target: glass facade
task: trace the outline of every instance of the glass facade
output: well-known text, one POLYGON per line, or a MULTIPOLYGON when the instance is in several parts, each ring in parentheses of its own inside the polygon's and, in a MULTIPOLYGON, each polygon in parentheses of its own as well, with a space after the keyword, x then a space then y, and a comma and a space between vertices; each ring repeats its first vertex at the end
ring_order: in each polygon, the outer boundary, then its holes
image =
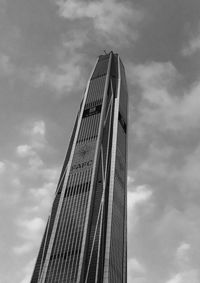
POLYGON ((62 170, 51 211, 33 273, 31 283, 90 283, 98 283, 102 282, 117 283, 127 283, 127 236, 126 225, 127 211, 126 189, 127 167, 127 89, 124 68, 118 55, 111 53, 99 56, 87 86, 76 121, 62 170))

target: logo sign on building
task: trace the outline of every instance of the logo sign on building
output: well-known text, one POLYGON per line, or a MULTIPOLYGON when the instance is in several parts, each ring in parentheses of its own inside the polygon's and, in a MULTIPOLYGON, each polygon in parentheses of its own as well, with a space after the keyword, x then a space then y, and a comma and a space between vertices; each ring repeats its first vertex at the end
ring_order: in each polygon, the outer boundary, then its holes
POLYGON ((71 172, 83 170, 88 168, 92 166, 93 164, 94 153, 95 149, 96 141, 92 141, 94 142, 90 142, 83 144, 77 145, 76 149, 72 163, 71 170, 71 172))

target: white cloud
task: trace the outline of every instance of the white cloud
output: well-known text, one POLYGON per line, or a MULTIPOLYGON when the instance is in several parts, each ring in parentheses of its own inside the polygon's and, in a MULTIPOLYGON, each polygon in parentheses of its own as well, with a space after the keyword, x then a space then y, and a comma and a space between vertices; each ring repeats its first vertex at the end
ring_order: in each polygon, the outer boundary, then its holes
POLYGON ((127 179, 127 183, 129 187, 133 182, 134 184, 135 179, 130 175, 128 173, 127 179))
POLYGON ((144 278, 145 273, 146 271, 144 266, 140 263, 138 259, 134 258, 130 258, 132 259, 128 259, 128 277, 127 279, 128 283, 133 283, 146 282, 144 278))
POLYGON ((87 60, 87 56, 86 56, 81 53, 83 49, 81 48, 89 41, 88 34, 88 30, 79 28, 71 29, 62 35, 62 43, 60 47, 55 50, 55 55, 57 62, 55 66, 48 66, 46 65, 42 66, 38 66, 33 72, 33 78, 32 78, 35 87, 46 87, 53 91, 53 95, 69 95, 71 91, 81 90, 83 87, 83 82, 85 85, 84 74, 84 64, 87 60))
POLYGON ((18 219, 17 224, 17 225, 19 228, 19 233, 23 238, 30 239, 36 239, 34 238, 38 236, 38 233, 40 236, 41 231, 44 227, 44 221, 43 219, 39 217, 34 217, 36 218, 28 219, 18 219))
POLYGON ((0 162, 0 174, 4 173, 6 169, 6 165, 5 162, 1 161, 0 162))
POLYGON ((46 130, 46 126, 44 121, 35 121, 33 124, 33 126, 31 130, 32 135, 36 135, 45 136, 46 130))
POLYGON ((72 90, 81 88, 82 84, 81 73, 81 69, 79 65, 76 61, 71 58, 70 57, 67 64, 63 64, 59 66, 56 70, 52 70, 48 67, 47 66, 39 67, 36 71, 35 81, 35 85, 36 87, 45 86, 57 91, 59 93, 64 93, 69 94, 72 90))
POLYGON ((110 35, 106 38, 119 44, 124 44, 128 43, 128 39, 137 39, 138 33, 136 27, 143 17, 143 13, 138 10, 133 8, 131 4, 127 2, 119 2, 114 0, 90 1, 85 1, 75 0, 77 1, 69 0, 65 1, 60 0, 56 1, 56 2, 59 7, 59 12, 61 16, 71 20, 87 18, 93 21, 94 26, 96 30, 100 31, 103 35, 110 35))
POLYGON ((199 27, 198 31, 194 34, 194 33, 190 36, 190 40, 189 41, 186 45, 186 46, 183 47, 182 51, 182 55, 185 56, 190 56, 194 54, 199 51, 200 51, 200 24, 199 27))
POLYGON ((127 197, 128 217, 128 226, 129 234, 132 229, 137 223, 139 219, 139 213, 138 209, 140 206, 145 204, 145 211, 148 211, 150 207, 147 203, 150 199, 152 195, 152 192, 147 185, 140 185, 142 186, 138 186, 133 190, 135 191, 128 191, 127 197))
POLYGON ((138 273, 136 274, 141 273, 145 273, 145 269, 143 265, 135 258, 132 258, 128 260, 128 273, 135 273, 133 274, 138 273))
POLYGON ((147 178, 150 175, 155 177, 153 178, 162 178, 163 180, 167 175, 169 180, 172 176, 169 175, 170 168, 171 170, 170 163, 171 158, 173 155, 173 148, 169 146, 166 145, 161 147, 158 145, 153 143, 149 145, 148 150, 148 155, 146 155, 146 157, 142 162, 142 159, 140 165, 138 165, 137 170, 137 174, 140 173, 144 174, 147 178))
POLYGON ((197 37, 193 39, 189 42, 189 45, 182 50, 182 54, 185 56, 189 56, 200 50, 200 36, 198 37, 197 37))
POLYGON ((0 76, 6 76, 11 75, 14 71, 15 69, 13 64, 12 64, 9 56, 5 54, 1 54, 0 52, 0 76))
POLYGON ((36 247, 40 244, 41 239, 41 235, 44 230, 44 226, 45 226, 44 220, 40 217, 35 217, 31 218, 28 214, 23 213, 24 215, 19 216, 15 223, 17 228, 17 234, 21 242, 23 239, 23 243, 17 243, 12 249, 14 254, 19 255, 23 255, 29 253, 36 247))
POLYGON ((11 183, 15 188, 19 188, 18 189, 22 187, 22 185, 21 180, 17 177, 13 177, 12 181, 11 179, 11 183))
POLYGON ((37 120, 33 122, 26 127, 25 130, 26 135, 29 137, 30 141, 30 145, 35 149, 43 149, 46 144, 46 125, 44 121, 42 120, 37 120))
POLYGON ((30 194, 31 199, 35 201, 37 206, 41 212, 44 210, 47 212, 52 204, 53 198, 56 188, 56 184, 52 182, 48 182, 50 183, 44 183, 44 185, 42 187, 38 188, 31 188, 29 192, 30 194), (34 200, 33 198, 34 196, 34 200))
POLYGON ((143 138, 145 134, 149 134, 149 126, 151 132, 154 128, 162 132, 169 130, 177 133, 181 132, 186 133, 192 129, 199 127, 200 114, 199 110, 200 106, 200 98, 199 94, 200 88, 200 82, 198 81, 191 86, 189 90, 179 89, 178 90, 177 83, 181 78, 173 65, 169 62, 162 63, 156 62, 151 62, 143 65, 129 66, 129 76, 133 77, 132 84, 140 88, 141 96, 141 101, 138 110, 139 111, 136 122, 133 127, 140 138, 143 138))
POLYGON ((36 170, 42 167, 44 163, 43 162, 40 157, 36 155, 37 156, 33 156, 35 157, 29 159, 28 164, 29 164, 31 169, 36 169, 36 170))
POLYGON ((50 182, 56 182, 58 181, 58 177, 60 173, 60 172, 59 168, 48 168, 43 170, 43 175, 44 179, 50 182))
MULTIPOLYGON (((164 205, 165 207, 164 211, 159 218, 155 223, 154 226, 154 230, 153 232, 154 236, 157 240, 157 245, 158 249, 161 249, 161 257, 170 260, 171 263, 175 264, 175 267, 179 269, 177 265, 177 248, 184 237, 187 237, 187 233, 192 229, 190 221, 188 220, 186 215, 182 213, 177 209, 172 207, 167 207, 167 200, 166 200, 164 205), (175 252, 176 250, 175 255, 174 254, 174 250, 175 252)), ((191 232, 192 233, 195 231, 191 232)))
POLYGON ((181 276, 180 274, 177 274, 174 276, 168 281, 165 283, 181 283, 181 279, 182 281, 181 276))
POLYGON ((128 204, 128 209, 130 210, 134 208, 138 205, 142 204, 149 200, 152 195, 152 192, 147 185, 141 185, 136 187, 135 191, 128 191, 128 200, 127 198, 128 204))
POLYGON ((32 260, 26 264, 23 270, 22 271, 23 275, 23 279, 19 282, 22 283, 30 283, 31 277, 33 270, 35 262, 35 259, 32 260))
MULTIPOLYGON (((23 168, 25 169, 21 169, 21 173, 23 173, 23 177, 25 175, 27 176, 34 177, 35 175, 36 179, 38 175, 42 175, 42 172, 44 171, 41 170, 44 164, 42 160, 38 154, 33 148, 31 145, 25 144, 23 145, 21 145, 17 146, 16 151, 17 155, 22 158, 27 158, 27 163, 29 165, 23 168)), ((37 140, 37 148, 38 146, 38 139, 36 139, 33 143, 33 139, 31 136, 31 144, 35 145, 34 144, 34 142, 37 140)), ((41 143, 39 143, 39 147, 41 147, 41 143)))
POLYGON ((181 268, 186 268, 188 266, 190 258, 189 260, 189 254, 191 247, 189 243, 183 242, 178 246, 176 253, 176 259, 175 259, 177 263, 180 267, 181 268))
POLYGON ((5 209, 6 207, 10 209, 10 207, 14 207, 20 201, 22 190, 21 192, 22 185, 20 181, 20 166, 14 162, 9 160, 4 160, 6 161, 0 162, 0 170, 1 188, 0 193, 1 207, 5 209))
POLYGON ((193 283, 197 283, 199 282, 199 278, 198 271, 196 270, 189 270, 191 271, 187 271, 180 273, 179 273, 175 275, 169 280, 165 283, 189 283, 187 282, 193 283))
POLYGON ((34 151, 45 147, 47 143, 46 138, 46 126, 45 121, 41 120, 36 120, 34 121, 30 121, 25 123, 22 128, 22 134, 26 137, 27 141, 27 144, 23 145, 20 145, 19 150, 18 149, 20 155, 21 152, 23 156, 23 152, 24 150, 26 155, 26 151, 29 156, 34 155, 34 151))
MULTIPOLYGON (((58 173, 58 168, 45 166, 45 164, 41 156, 41 150, 50 149, 46 140, 46 126, 44 120, 37 120, 28 124, 23 127, 22 131, 26 138, 28 138, 28 144, 18 145, 16 148, 16 153, 18 157, 25 158, 25 164, 21 163, 20 173, 20 177, 28 179, 30 184, 35 181, 41 178, 41 182, 50 183, 57 182, 59 171, 58 173)), ((22 183, 19 178, 14 177, 13 183, 17 187, 21 187, 22 183)))
POLYGON ((24 244, 13 247, 13 250, 14 254, 19 255, 23 255, 29 252, 33 249, 33 247, 32 243, 28 242, 26 243, 24 243, 24 244))
POLYGON ((184 193, 185 197, 191 198, 193 196, 199 197, 199 192, 200 174, 199 176, 200 168, 200 147, 199 143, 196 147, 192 148, 188 154, 185 154, 184 162, 181 165, 173 174, 176 179, 176 182, 179 183, 181 192, 184 193))
MULTIPOLYGON (((172 63, 170 62, 157 62, 151 61, 153 62, 148 62, 143 65, 135 65, 137 66, 129 65, 127 67, 127 76, 130 76, 130 82, 133 84, 137 84, 143 88, 144 90, 151 89, 166 89, 166 88, 171 86, 179 76, 176 69, 172 63)), ((146 96, 147 100, 150 96, 146 96)), ((159 95, 158 98, 156 99, 159 99, 159 95)))
MULTIPOLYGON (((77 29, 73 30, 74 29, 70 30, 64 35, 63 36, 63 40, 62 44, 64 48, 65 49, 61 49, 57 50, 58 54, 58 59, 62 60, 63 56, 66 52, 69 53, 71 52, 72 53, 83 47, 86 42, 88 42, 89 38, 89 34, 87 30, 79 30, 77 29)), ((80 56, 77 52, 76 57, 80 59, 79 56, 80 56)))
POLYGON ((23 158, 26 157, 34 156, 35 154, 35 153, 30 145, 24 144, 25 145, 21 145, 17 146, 16 151, 16 152, 18 156, 23 158))
MULTIPOLYGON (((156 118, 149 116, 153 113, 149 112, 152 111, 154 114, 154 110, 157 115, 159 110, 163 111, 165 107, 169 112, 169 116, 171 114, 170 110, 175 106, 176 108, 178 102, 172 92, 173 98, 170 92, 176 81, 180 77, 177 71, 171 62, 163 62, 165 63, 157 62, 149 62, 143 65, 135 65, 137 66, 129 65, 128 68, 128 76, 130 77, 129 81, 134 85, 138 86, 141 90, 142 100, 143 104, 140 106, 145 108, 140 110, 147 110, 146 107, 149 110, 147 121, 150 117, 152 121, 153 118, 155 119, 151 122, 156 122, 156 118)), ((163 122, 164 117, 160 122, 163 122)))
POLYGON ((58 173, 56 168, 46 167, 41 156, 41 151, 49 150, 49 146, 46 139, 46 123, 42 120, 38 120, 26 123, 26 125, 22 127, 22 132, 27 140, 27 144, 19 145, 16 148, 16 155, 22 158, 26 158, 25 161, 27 166, 21 165, 20 175, 23 177, 25 176, 31 179, 41 177, 47 181, 55 181, 58 173))

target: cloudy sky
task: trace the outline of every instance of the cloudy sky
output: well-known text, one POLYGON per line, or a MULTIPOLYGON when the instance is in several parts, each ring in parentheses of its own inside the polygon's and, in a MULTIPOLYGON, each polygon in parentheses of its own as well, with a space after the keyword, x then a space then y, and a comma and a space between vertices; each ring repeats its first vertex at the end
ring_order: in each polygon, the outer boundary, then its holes
POLYGON ((0 181, 0 283, 29 283, 30 277, 38 250, 49 210, 75 118, 88 77, 98 55, 103 54, 104 49, 119 53, 125 65, 130 99, 129 108, 129 158, 128 187, 128 283, 200 283, 200 277, 200 86, 200 0, 103 0, 99 1, 81 0, 0 0, 0 181))

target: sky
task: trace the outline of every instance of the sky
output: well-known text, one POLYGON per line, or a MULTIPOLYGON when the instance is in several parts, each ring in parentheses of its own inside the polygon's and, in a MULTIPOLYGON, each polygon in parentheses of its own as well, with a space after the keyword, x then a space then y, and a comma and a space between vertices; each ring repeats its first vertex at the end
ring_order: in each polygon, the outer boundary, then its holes
POLYGON ((200 0, 102 0, 96 1, 84 0, 0 0, 0 177, 0 283, 29 283, 51 205, 62 165, 81 99, 89 76, 98 56, 112 50, 119 54, 125 66, 129 93, 128 210, 128 283, 200 283, 200 277, 200 86, 200 0))

